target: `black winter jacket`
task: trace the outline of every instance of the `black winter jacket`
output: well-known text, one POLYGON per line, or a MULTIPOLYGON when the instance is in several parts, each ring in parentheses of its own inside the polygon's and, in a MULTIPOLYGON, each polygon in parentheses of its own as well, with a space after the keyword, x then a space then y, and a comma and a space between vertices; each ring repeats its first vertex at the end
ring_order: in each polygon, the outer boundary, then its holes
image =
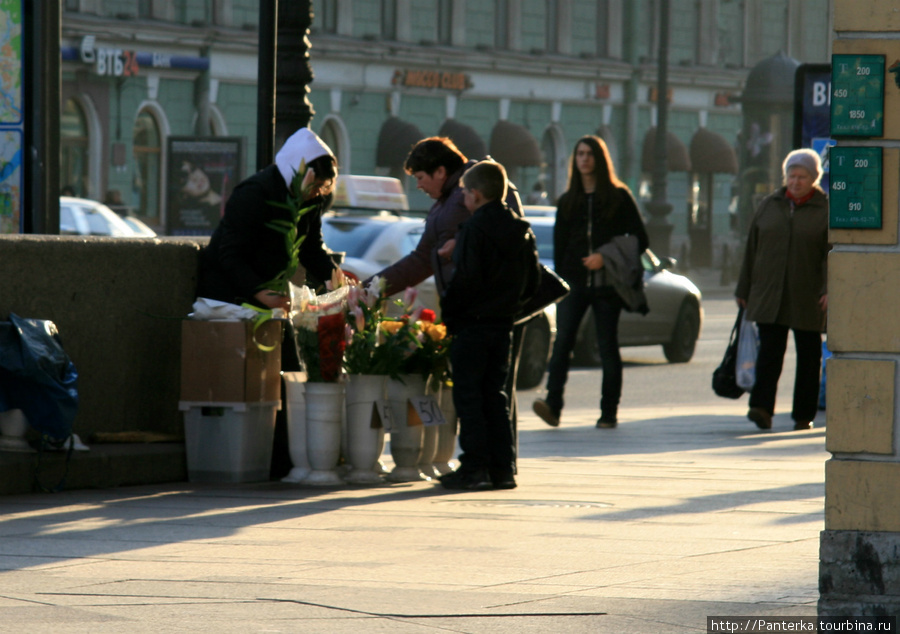
POLYGON ((554 271, 566 280, 573 288, 577 286, 583 287, 591 284, 591 277, 581 260, 609 242, 616 236, 629 234, 637 237, 639 254, 649 247, 649 241, 645 226, 633 197, 626 188, 614 188, 608 202, 602 201, 595 192, 593 197, 592 214, 588 219, 586 196, 565 192, 558 201, 556 222, 554 226, 554 271))
MULTIPOLYGON (((290 219, 290 211, 268 203, 274 201, 284 203, 289 192, 277 167, 272 165, 241 182, 234 190, 227 201, 224 216, 211 238, 208 246, 201 252, 198 288, 198 296, 234 303, 254 302, 253 296, 261 290, 260 286, 268 282, 286 268, 289 259, 283 235, 265 225, 275 219, 290 219)), ((299 256, 300 264, 320 282, 329 280, 335 265, 323 242, 321 217, 331 204, 332 196, 310 200, 316 208, 303 216, 298 224, 298 235, 306 235, 299 256)))
POLYGON ((492 200, 476 210, 471 218, 462 225, 453 254, 455 272, 441 300, 442 318, 452 333, 470 324, 512 325, 522 305, 536 292, 540 277, 540 271, 535 238, 527 221, 516 216, 505 203, 492 200))

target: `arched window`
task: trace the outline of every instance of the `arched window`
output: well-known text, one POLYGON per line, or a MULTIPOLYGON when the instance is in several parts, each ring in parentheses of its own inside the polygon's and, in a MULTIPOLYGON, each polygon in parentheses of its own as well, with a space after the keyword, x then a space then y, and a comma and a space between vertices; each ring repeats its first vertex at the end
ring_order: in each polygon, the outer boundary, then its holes
POLYGON ((61 115, 60 128, 60 179, 59 183, 61 194, 87 198, 91 196, 89 189, 89 163, 88 158, 89 139, 87 122, 85 113, 75 99, 68 99, 65 104, 61 115))
POLYGON ((320 137, 332 151, 336 159, 340 173, 346 174, 350 174, 350 156, 349 145, 346 131, 341 121, 333 116, 329 116, 325 121, 320 132, 320 137))
POLYGON ((139 216, 150 224, 159 226, 162 222, 160 215, 161 167, 161 137, 157 121, 148 110, 141 110, 135 122, 133 133, 134 172, 132 176, 133 204, 139 216))

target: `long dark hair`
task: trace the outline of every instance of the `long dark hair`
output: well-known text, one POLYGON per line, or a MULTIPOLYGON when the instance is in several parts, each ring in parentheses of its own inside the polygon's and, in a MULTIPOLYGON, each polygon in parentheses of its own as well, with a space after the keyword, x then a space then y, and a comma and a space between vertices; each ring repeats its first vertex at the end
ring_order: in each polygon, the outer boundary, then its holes
POLYGON ((601 206, 605 216, 613 213, 614 207, 608 203, 613 197, 615 190, 619 188, 630 191, 625 183, 618 178, 606 144, 600 137, 593 135, 585 135, 576 142, 570 159, 568 185, 566 193, 567 205, 563 212, 568 214, 573 205, 584 199, 586 195, 581 174, 577 167, 576 158, 577 149, 580 144, 585 144, 590 148, 594 158, 594 168, 595 186, 594 207, 601 206))

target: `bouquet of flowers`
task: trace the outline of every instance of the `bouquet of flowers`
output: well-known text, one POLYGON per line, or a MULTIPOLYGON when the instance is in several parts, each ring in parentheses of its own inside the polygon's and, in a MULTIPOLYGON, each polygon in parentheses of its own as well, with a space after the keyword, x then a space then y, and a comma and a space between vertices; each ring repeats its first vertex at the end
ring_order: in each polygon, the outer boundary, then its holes
POLYGON ((307 380, 311 382, 336 382, 340 377, 345 345, 345 313, 350 286, 342 286, 333 291, 317 296, 314 291, 305 286, 298 289, 293 293, 295 309, 292 313, 292 320, 296 330, 297 344, 307 372, 307 380))
POLYGON ((348 304, 347 321, 350 331, 345 356, 345 368, 349 374, 386 374, 396 379, 405 374, 416 374, 441 382, 447 378, 449 369, 448 359, 449 342, 445 325, 437 323, 434 310, 420 308, 411 310, 418 294, 415 288, 408 288, 402 299, 395 302, 401 311, 402 317, 392 319, 387 317, 386 298, 382 295, 379 281, 375 280, 367 289, 351 290, 348 304))
POLYGON ((400 321, 389 320, 386 316, 386 298, 383 294, 381 281, 376 277, 367 288, 351 287, 348 293, 348 305, 346 315, 348 333, 344 361, 344 367, 349 374, 382 374, 397 379, 404 373, 404 365, 411 349, 415 345, 413 333, 400 321))
POLYGON ((449 377, 449 364, 448 360, 450 340, 447 335, 447 330, 444 324, 435 322, 436 318, 434 311, 427 309, 423 309, 410 316, 410 325, 415 337, 417 346, 406 362, 406 371, 410 374, 418 374, 427 380, 431 379, 434 384, 442 383, 449 377))

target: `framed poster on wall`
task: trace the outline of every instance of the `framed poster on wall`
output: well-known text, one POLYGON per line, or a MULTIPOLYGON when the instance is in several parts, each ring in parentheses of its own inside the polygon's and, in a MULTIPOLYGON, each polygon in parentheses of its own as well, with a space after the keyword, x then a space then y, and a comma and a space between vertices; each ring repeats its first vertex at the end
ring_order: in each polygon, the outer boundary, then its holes
POLYGON ((244 141, 243 137, 168 137, 167 211, 166 228, 167 235, 180 235, 203 236, 212 234, 224 213, 225 204, 233 189, 241 179, 241 167, 243 159, 244 141))

